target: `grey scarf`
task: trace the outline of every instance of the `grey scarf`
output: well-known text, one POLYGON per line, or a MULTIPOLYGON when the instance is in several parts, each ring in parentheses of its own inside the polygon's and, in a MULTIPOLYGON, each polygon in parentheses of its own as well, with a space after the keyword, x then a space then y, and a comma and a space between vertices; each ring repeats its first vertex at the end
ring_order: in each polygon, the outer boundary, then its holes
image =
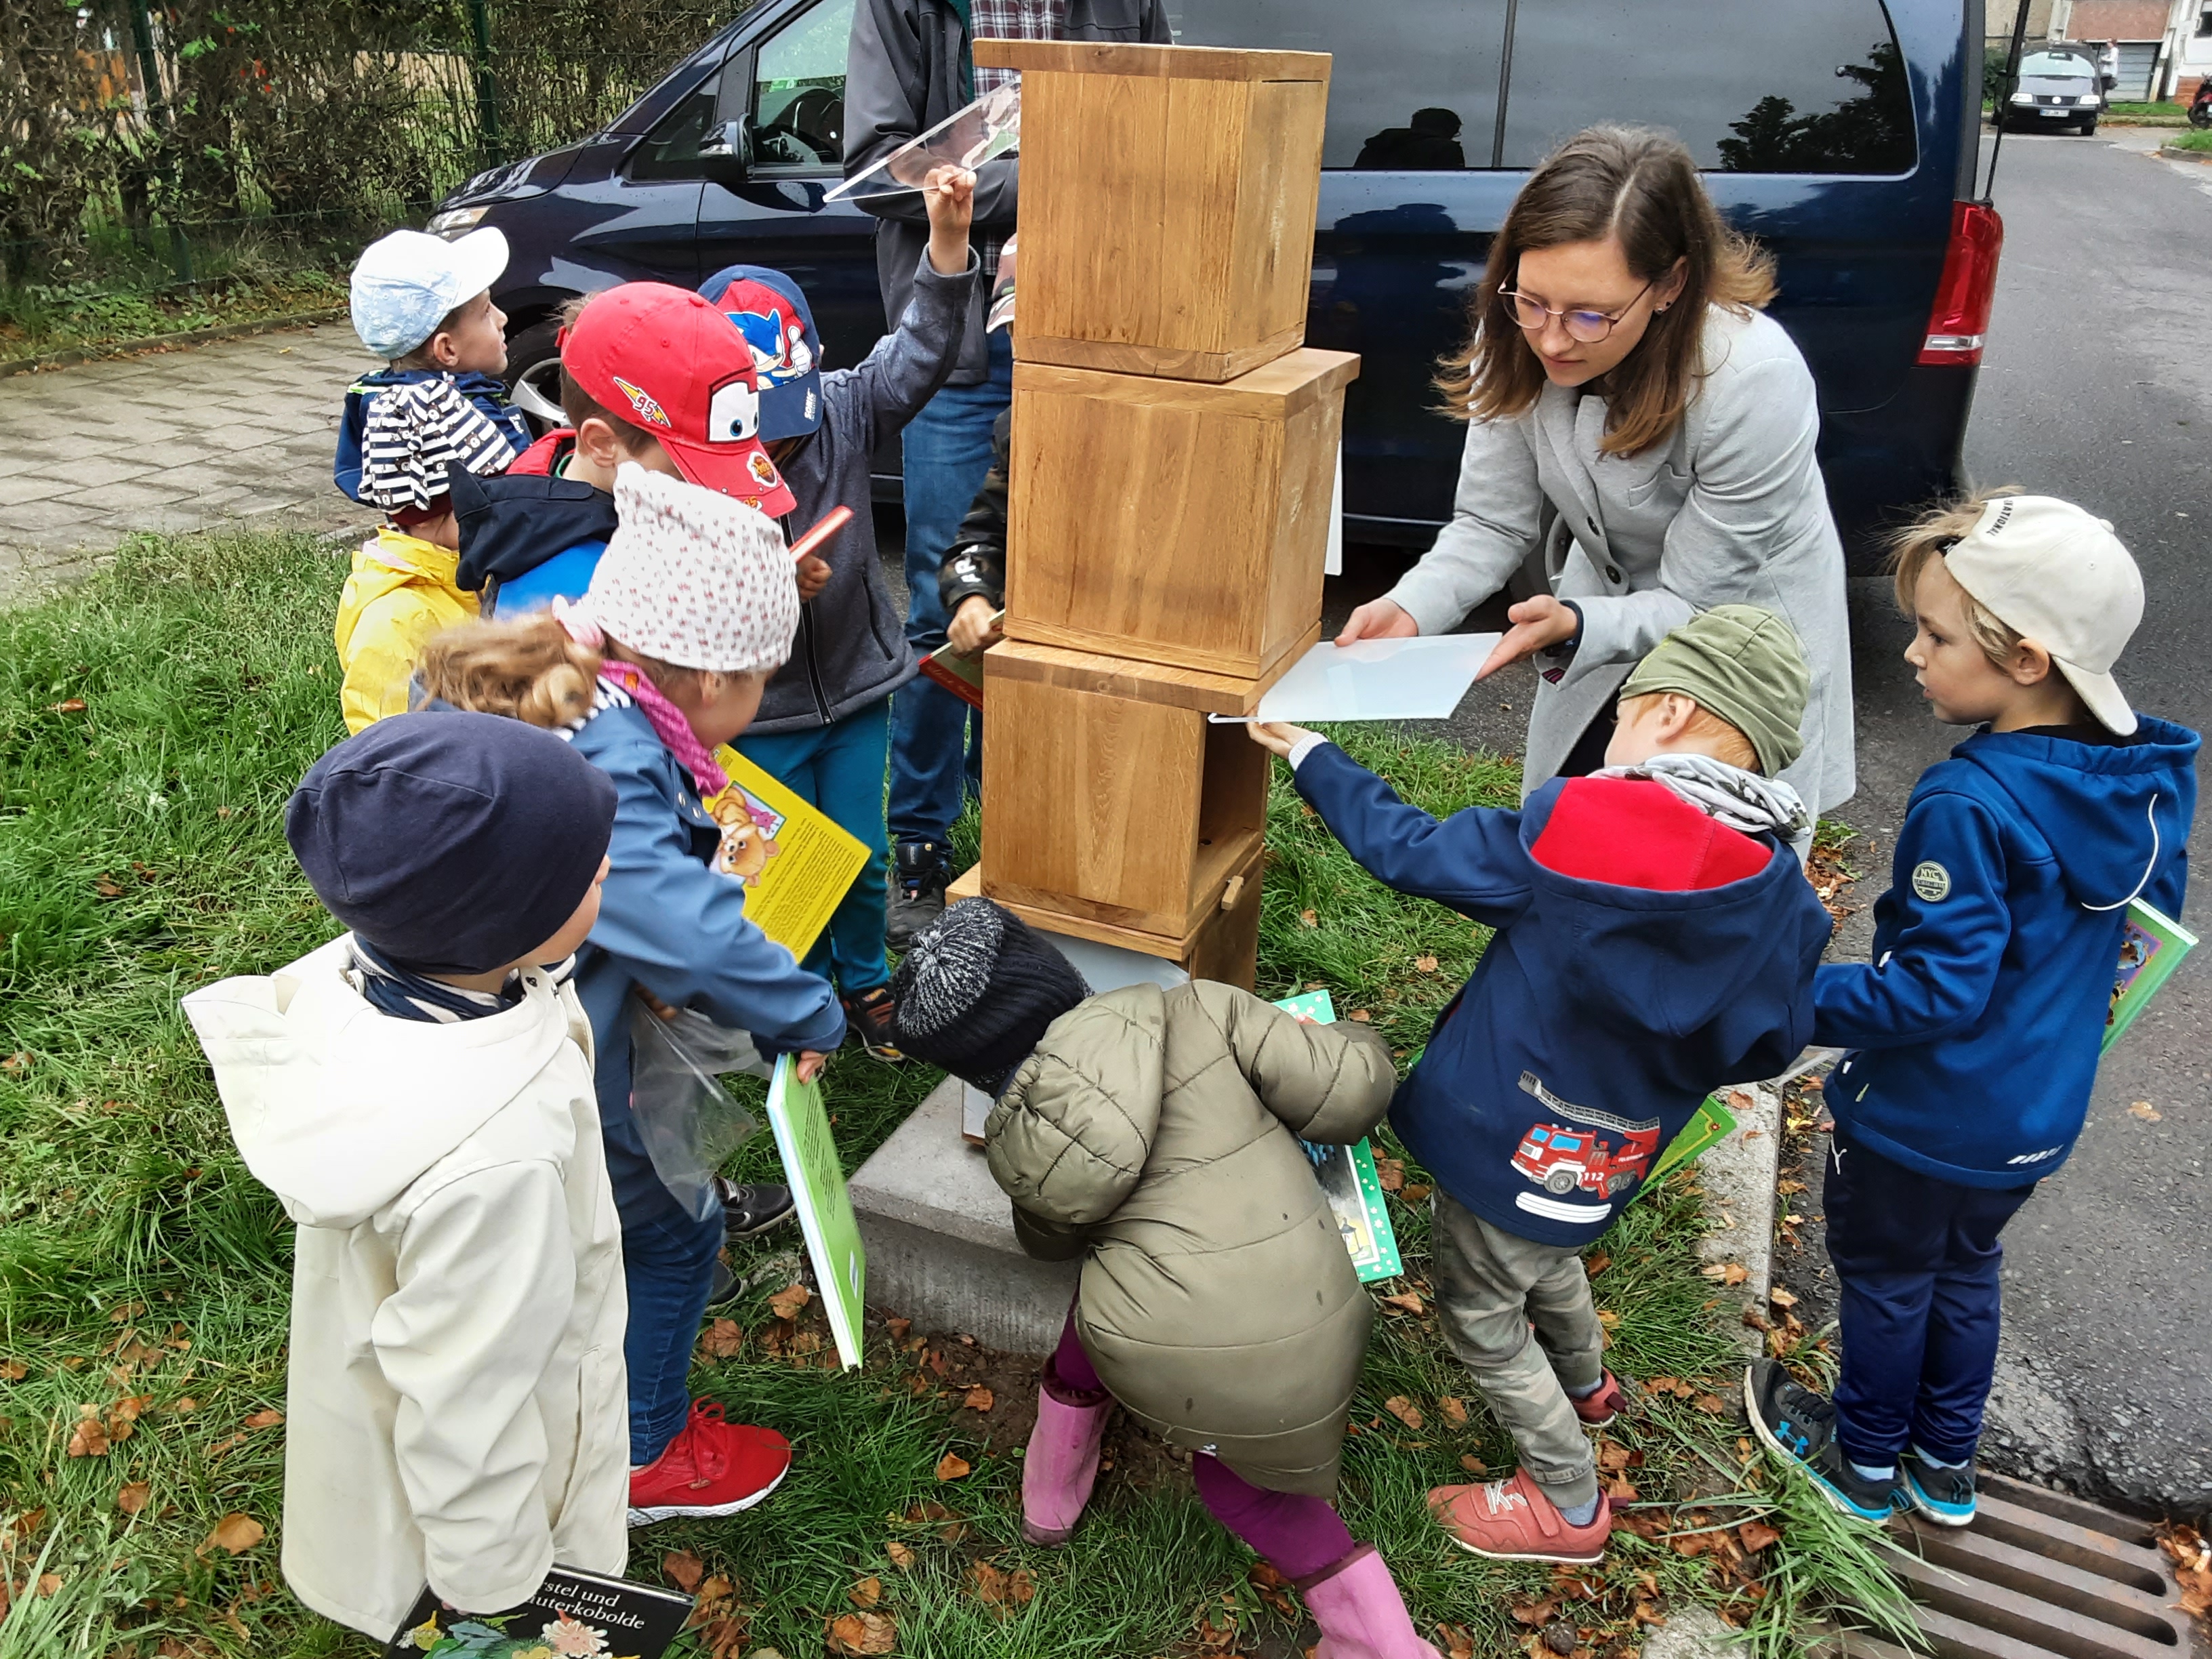
POLYGON ((1724 826, 1748 834, 1773 833, 1796 850, 1802 865, 1809 848, 1814 825, 1810 813, 1794 787, 1699 753, 1674 752, 1657 755, 1632 766, 1605 767, 1594 776, 1656 781, 1724 826))

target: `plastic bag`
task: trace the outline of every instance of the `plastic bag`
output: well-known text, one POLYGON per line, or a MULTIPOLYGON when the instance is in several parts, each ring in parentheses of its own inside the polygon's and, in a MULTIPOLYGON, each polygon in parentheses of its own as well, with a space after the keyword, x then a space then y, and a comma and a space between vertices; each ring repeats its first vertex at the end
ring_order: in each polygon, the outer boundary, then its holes
POLYGON ((631 1025, 633 1044, 631 1111, 655 1171, 681 1206, 694 1220, 705 1220, 716 1202, 712 1180, 722 1162, 760 1129, 760 1122, 726 1091, 719 1079, 724 1074, 740 1072, 768 1079, 774 1068, 761 1058, 747 1034, 719 1026, 702 1014, 684 1009, 665 1020, 634 1000, 631 1025))

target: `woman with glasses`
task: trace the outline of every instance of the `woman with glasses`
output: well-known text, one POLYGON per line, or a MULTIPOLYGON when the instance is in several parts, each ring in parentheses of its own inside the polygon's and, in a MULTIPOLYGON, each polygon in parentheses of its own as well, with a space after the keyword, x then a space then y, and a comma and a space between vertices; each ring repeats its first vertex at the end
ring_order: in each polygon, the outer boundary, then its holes
POLYGON ((1355 610, 1338 642, 1452 630, 1540 550, 1549 591, 1511 606, 1508 632, 1481 672, 1534 656, 1540 674, 1524 760, 1523 789, 1601 766, 1618 689, 1637 660, 1693 614, 1723 604, 1746 603, 1783 614, 1798 632, 1813 672, 1802 757, 1783 775, 1817 811, 1842 803, 1856 787, 1843 556, 1814 454, 1818 425, 1814 380, 1792 341, 1761 309, 1775 292, 1770 259, 1718 218, 1686 150, 1669 135, 1597 127, 1570 139, 1534 173, 1507 215, 1472 303, 1472 340, 1441 367, 1447 414, 1469 423, 1453 520, 1389 594, 1355 610))

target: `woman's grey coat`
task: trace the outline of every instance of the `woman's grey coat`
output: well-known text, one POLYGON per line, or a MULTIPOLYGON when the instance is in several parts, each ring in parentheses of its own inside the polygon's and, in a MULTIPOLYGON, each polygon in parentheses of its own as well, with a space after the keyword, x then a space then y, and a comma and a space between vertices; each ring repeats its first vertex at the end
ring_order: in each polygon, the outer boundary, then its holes
POLYGON ((1638 456, 1600 456, 1607 406, 1601 397, 1548 385, 1522 415, 1469 425, 1452 523, 1389 595, 1428 634, 1448 631, 1497 591, 1540 545, 1553 592, 1582 609, 1581 642, 1565 657, 1541 654, 1523 771, 1524 793, 1553 776, 1589 723, 1608 706, 1633 665, 1692 614, 1729 602, 1753 605, 1782 614, 1797 630, 1812 671, 1802 757, 1781 775, 1817 811, 1838 805, 1855 791, 1851 684, 1842 550, 1814 454, 1819 427, 1814 381, 1799 352, 1778 324, 1759 312, 1741 318, 1714 307, 1708 314, 1702 374, 1673 437, 1638 456))

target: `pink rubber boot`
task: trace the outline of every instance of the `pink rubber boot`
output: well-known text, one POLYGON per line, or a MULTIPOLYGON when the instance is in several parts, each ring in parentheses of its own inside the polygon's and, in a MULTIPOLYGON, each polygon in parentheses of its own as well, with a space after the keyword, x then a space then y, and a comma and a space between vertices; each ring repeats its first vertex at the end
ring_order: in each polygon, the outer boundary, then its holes
POLYGON ((1036 1545, 1057 1546, 1068 1541, 1092 1490, 1098 1470, 1103 1437, 1113 1401, 1110 1396, 1088 1407, 1069 1406, 1054 1399, 1048 1391, 1040 1390, 1037 1419, 1025 1451, 1023 1480, 1024 1537, 1036 1545))
POLYGON ((1418 1635, 1389 1568, 1371 1545, 1361 1544, 1341 1560, 1317 1573, 1293 1582, 1323 1637, 1314 1650, 1314 1659, 1443 1659, 1438 1650, 1418 1635))

